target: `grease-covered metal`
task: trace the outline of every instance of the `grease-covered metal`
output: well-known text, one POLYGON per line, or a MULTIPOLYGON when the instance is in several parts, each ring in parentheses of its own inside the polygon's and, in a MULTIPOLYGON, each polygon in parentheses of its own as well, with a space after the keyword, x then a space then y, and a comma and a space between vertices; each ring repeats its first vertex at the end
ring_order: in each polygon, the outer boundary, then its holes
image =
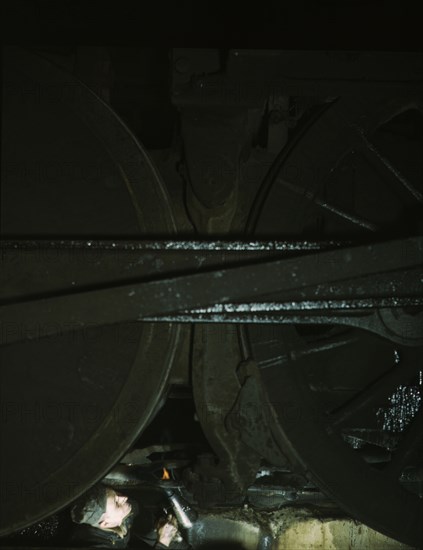
POLYGON ((52 240, 46 239, 40 240, 20 240, 0 240, 0 250, 33 250, 54 249, 58 252, 71 249, 80 250, 86 249, 107 250, 135 250, 180 251, 184 252, 191 251, 269 251, 284 251, 288 252, 299 251, 312 251, 351 245, 349 241, 330 240, 320 241, 299 240, 293 241, 271 240, 201 240, 92 240, 68 239, 52 240))
MULTIPOLYGON (((407 298, 420 299, 421 281, 415 282, 412 288, 400 276, 410 268, 415 270, 421 265, 422 239, 418 237, 393 241, 304 254, 297 257, 273 258, 269 261, 259 261, 233 267, 215 266, 213 270, 188 272, 174 277, 170 274, 162 273, 159 279, 120 284, 113 283, 90 288, 72 290, 55 296, 25 299, 20 298, 18 303, 0 304, 0 322, 17 327, 21 330, 2 334, 3 343, 51 335, 60 332, 83 328, 89 324, 104 325, 129 321, 162 320, 173 313, 198 308, 206 308, 218 303, 254 301, 269 296, 282 296, 286 299, 299 296, 302 302, 312 299, 315 286, 325 284, 327 290, 326 301, 339 297, 338 283, 349 284, 355 289, 355 279, 366 277, 369 290, 378 281, 381 274, 392 273, 400 289, 394 299, 407 298), (26 329, 29 318, 38 329, 36 335, 26 329)), ((384 323, 375 321, 363 323, 363 327, 389 336, 384 323)), ((253 310, 252 322, 262 322, 261 313, 253 310)), ((207 321, 224 322, 221 314, 213 314, 207 321)), ((309 303, 297 310, 301 313, 313 311, 309 303)), ((173 320, 182 322, 183 317, 178 314, 173 320)), ((384 297, 389 301, 391 293, 384 297)), ((347 309, 346 301, 341 309, 347 309)), ((333 309, 331 305, 325 311, 333 309)))
POLYGON ((217 304, 206 308, 198 308, 157 316, 146 316, 144 320, 155 322, 200 323, 221 323, 244 324, 256 323, 263 324, 330 324, 356 327, 367 330, 389 339, 394 342, 405 345, 417 346, 423 344, 423 335, 421 331, 421 314, 413 316, 405 313, 405 308, 417 308, 423 306, 423 298, 394 298, 390 297, 355 300, 308 300, 285 302, 244 303, 240 304, 228 303, 217 304))
POLYGON ((191 315, 193 318, 196 314, 231 313, 244 313, 265 312, 270 313, 274 312, 293 311, 322 310, 328 310, 339 309, 343 310, 352 309, 371 309, 383 307, 414 307, 423 305, 423 297, 420 298, 416 297, 411 298, 405 297, 399 298, 387 297, 376 299, 371 298, 355 300, 308 300, 298 301, 276 302, 228 303, 216 304, 206 308, 196 308, 189 311, 183 311, 180 315, 191 315))
POLYGON ((60 529, 59 515, 53 514, 45 519, 22 529, 11 536, 11 540, 19 541, 23 544, 27 541, 35 542, 33 543, 39 545, 37 544, 49 543, 51 546, 51 541, 56 539, 60 529))
MULTIPOLYGON (((378 409, 377 414, 377 418, 382 430, 389 432, 403 432, 416 415, 421 406, 422 400, 423 370, 420 370, 413 384, 408 385, 404 384, 399 385, 395 390, 388 398, 388 404, 378 409)), ((399 350, 394 350, 394 360, 397 365, 401 363, 401 356, 399 350)))

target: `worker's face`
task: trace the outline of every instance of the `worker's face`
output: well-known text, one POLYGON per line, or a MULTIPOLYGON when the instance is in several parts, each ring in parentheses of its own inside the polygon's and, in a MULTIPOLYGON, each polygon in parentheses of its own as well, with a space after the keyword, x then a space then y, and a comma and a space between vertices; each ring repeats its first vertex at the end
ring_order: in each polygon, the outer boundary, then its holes
POLYGON ((128 497, 121 495, 110 489, 107 493, 106 509, 99 522, 99 526, 104 529, 108 529, 120 526, 125 517, 131 512, 131 505, 128 501, 128 497))

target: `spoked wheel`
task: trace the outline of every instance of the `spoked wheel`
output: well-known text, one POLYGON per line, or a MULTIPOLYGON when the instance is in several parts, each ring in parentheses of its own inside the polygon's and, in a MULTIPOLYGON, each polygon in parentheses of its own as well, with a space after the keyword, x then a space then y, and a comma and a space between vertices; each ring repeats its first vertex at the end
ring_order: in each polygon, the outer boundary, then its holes
MULTIPOLYGON (((50 337, 7 345, 0 347, 2 420, 1 431, 1 463, 0 534, 5 535, 46 517, 68 504, 105 475, 130 446, 150 419, 160 400, 167 382, 179 336, 179 328, 171 324, 128 323, 119 325, 67 332, 50 337)), ((111 109, 82 84, 41 58, 28 52, 11 49, 4 53, 2 140, 2 238, 138 238, 142 235, 168 235, 176 230, 171 209, 163 184, 145 152, 111 109)), ((139 275, 135 262, 127 265, 126 273, 108 255, 87 258, 89 269, 69 252, 67 264, 37 251, 17 250, 12 260, 16 264, 15 276, 1 285, 1 300, 32 293, 41 295, 88 285, 95 287, 97 281, 119 281, 139 275)), ((22 330, 20 326, 1 326, 2 331, 22 330)), ((27 323, 32 333, 41 328, 27 323)))
MULTIPOLYGON (((351 515, 387 535, 414 546, 420 545, 423 539, 423 510, 421 477, 423 462, 423 415, 421 396, 423 347, 400 345, 360 329, 322 325, 273 326, 251 325, 240 329, 246 355, 252 356, 260 367, 261 377, 276 424, 275 435, 279 445, 294 466, 313 480, 351 515)), ((380 240, 409 235, 421 235, 423 193, 421 148, 423 140, 422 104, 417 101, 359 102, 339 99, 329 106, 287 153, 279 158, 265 181, 257 202, 258 208, 252 212, 250 229, 258 236, 293 235, 300 237, 342 238, 356 242, 380 240)), ((416 321, 420 312, 410 311, 416 321)))

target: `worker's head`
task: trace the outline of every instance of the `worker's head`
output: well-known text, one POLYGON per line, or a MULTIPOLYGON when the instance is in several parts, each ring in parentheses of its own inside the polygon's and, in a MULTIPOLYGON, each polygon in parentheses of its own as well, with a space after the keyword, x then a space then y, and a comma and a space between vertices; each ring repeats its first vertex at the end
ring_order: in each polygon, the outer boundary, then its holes
POLYGON ((127 497, 117 493, 112 489, 98 484, 80 499, 73 507, 71 511, 72 520, 77 523, 84 523, 102 529, 112 529, 120 526, 131 510, 131 505, 128 501, 127 497))

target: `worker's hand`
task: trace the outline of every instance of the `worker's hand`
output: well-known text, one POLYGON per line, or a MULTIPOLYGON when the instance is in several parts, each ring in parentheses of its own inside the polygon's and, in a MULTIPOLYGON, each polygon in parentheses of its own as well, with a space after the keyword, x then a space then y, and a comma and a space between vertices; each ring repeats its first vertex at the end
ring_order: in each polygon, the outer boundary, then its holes
POLYGON ((166 522, 159 527, 158 528, 158 535, 159 537, 158 542, 168 547, 173 540, 178 532, 177 523, 176 519, 172 515, 168 515, 166 522))

